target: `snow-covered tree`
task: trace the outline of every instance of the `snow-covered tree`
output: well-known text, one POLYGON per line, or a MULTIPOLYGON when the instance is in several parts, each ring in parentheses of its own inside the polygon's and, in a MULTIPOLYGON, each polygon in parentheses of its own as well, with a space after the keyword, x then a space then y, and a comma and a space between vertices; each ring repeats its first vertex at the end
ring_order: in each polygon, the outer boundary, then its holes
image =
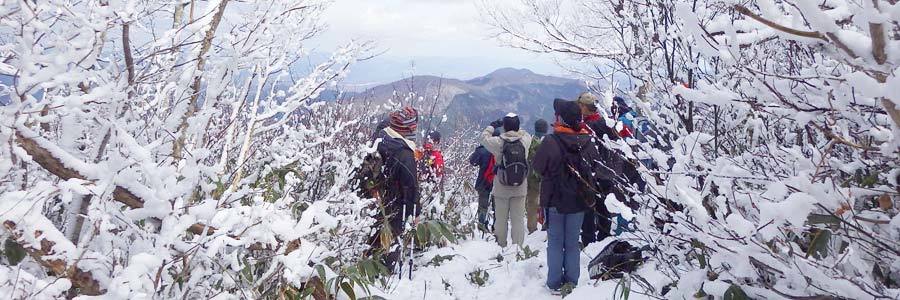
POLYGON ((106 1, 25 1, 11 0, 0 3, 0 77, 11 79, 0 85, 0 216, 5 247, 0 291, 14 298, 104 295, 113 298, 165 297, 206 298, 221 296, 256 298, 266 296, 334 293, 341 282, 325 281, 343 266, 333 261, 347 251, 359 251, 361 240, 337 233, 348 228, 360 233, 372 221, 363 211, 368 200, 359 199, 351 183, 353 167, 370 151, 364 131, 378 111, 315 101, 319 93, 343 77, 352 63, 365 56, 370 44, 351 42, 323 62, 307 68, 305 41, 321 31, 320 15, 330 1, 309 0, 241 1, 106 1))

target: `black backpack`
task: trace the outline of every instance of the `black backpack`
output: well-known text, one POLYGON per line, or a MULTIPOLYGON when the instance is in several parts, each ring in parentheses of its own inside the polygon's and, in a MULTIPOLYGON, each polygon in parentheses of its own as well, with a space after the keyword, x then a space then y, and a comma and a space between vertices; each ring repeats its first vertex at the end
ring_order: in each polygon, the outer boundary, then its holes
POLYGON ((623 277, 624 273, 630 273, 634 271, 647 260, 643 256, 643 252, 651 250, 649 246, 638 248, 625 241, 616 240, 607 245, 605 248, 592 259, 588 266, 590 279, 597 280, 597 279, 604 280, 623 277))
POLYGON ((497 167, 496 176, 499 176, 499 182, 504 185, 511 186, 520 186, 526 179, 528 175, 527 149, 520 139, 512 142, 504 140, 504 144, 502 150, 501 160, 497 167))
POLYGON ((580 200, 588 207, 593 207, 599 190, 593 169, 588 161, 582 155, 582 149, 580 148, 570 150, 565 146, 560 138, 556 135, 551 135, 556 141, 562 155, 563 170, 560 175, 555 181, 557 185, 555 190, 557 194, 554 198, 559 199, 565 199, 574 198, 580 200))

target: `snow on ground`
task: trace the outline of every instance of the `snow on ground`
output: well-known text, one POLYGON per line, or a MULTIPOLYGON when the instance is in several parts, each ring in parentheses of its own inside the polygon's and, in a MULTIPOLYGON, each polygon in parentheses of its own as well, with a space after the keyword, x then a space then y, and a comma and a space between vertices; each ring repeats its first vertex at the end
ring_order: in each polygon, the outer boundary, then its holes
MULTIPOLYGON (((414 270, 412 280, 408 279, 405 268, 402 281, 394 280, 388 289, 378 294, 388 299, 526 299, 530 300, 553 299, 561 299, 559 295, 552 295, 545 285, 547 272, 546 265, 546 232, 538 231, 526 237, 525 243, 530 249, 541 251, 536 257, 518 261, 516 248, 512 247, 503 250, 493 240, 479 239, 462 241, 458 244, 428 251, 417 255, 415 264, 420 267, 414 270), (467 278, 467 274, 479 269, 487 271, 490 276, 485 285, 480 287, 474 284, 467 278), (455 255, 452 260, 444 262, 438 266, 424 266, 437 255, 455 255), (503 260, 498 262, 497 256, 502 253, 503 260)), ((615 299, 618 279, 596 282, 588 278, 587 266, 592 257, 613 239, 607 239, 601 242, 592 244, 581 252, 581 275, 578 286, 566 299, 578 300, 583 299, 615 299)), ((659 278, 652 265, 646 265, 637 272, 652 282, 659 278)), ((629 299, 652 299, 648 297, 632 292, 629 299)), ((640 289, 636 284, 632 284, 632 289, 640 289)))

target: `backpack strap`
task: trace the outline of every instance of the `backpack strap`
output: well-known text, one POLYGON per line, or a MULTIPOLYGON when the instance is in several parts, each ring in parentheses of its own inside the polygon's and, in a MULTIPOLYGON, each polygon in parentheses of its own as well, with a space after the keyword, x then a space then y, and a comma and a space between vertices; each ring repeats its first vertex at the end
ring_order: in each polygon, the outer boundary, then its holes
MULTIPOLYGON (((556 134, 551 134, 551 135, 556 141, 561 153, 575 153, 575 151, 571 151, 565 147, 560 137, 556 134)), ((580 151, 578 151, 579 157, 580 155, 580 151)))
MULTIPOLYGON (((586 186, 588 190, 595 194, 600 194, 600 192, 595 188, 594 184, 592 184, 574 169, 574 167, 570 165, 568 161, 563 158, 563 162, 564 168, 568 168, 570 170, 563 169, 563 172, 572 172, 575 176, 582 184, 586 186)), ((570 151, 563 146, 561 139, 558 135, 552 134, 557 143, 560 150, 563 156, 569 153, 576 154, 576 151, 570 151)), ((597 201, 590 202, 584 201, 587 207, 595 212, 598 212, 594 207, 597 201)), ((584 159, 580 150, 577 153, 579 159, 584 159)), ((591 179, 592 181, 595 179, 591 179)))

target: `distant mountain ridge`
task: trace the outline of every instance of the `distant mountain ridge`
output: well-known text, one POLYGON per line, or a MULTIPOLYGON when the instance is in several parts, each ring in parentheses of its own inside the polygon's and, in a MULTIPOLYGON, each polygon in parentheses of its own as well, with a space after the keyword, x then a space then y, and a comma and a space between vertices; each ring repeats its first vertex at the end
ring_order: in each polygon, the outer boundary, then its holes
POLYGON ((553 98, 562 98, 571 99, 587 89, 584 83, 573 79, 537 74, 527 69, 502 68, 485 75, 467 80, 463 80, 433 76, 416 76, 370 88, 353 96, 355 102, 365 101, 375 104, 383 104, 389 101, 417 107, 425 119, 422 125, 423 130, 432 129, 451 132, 462 129, 479 129, 510 112, 518 114, 522 120, 522 127, 531 131, 533 122, 541 117, 550 121, 553 116, 552 104, 553 98), (429 120, 433 106, 434 118, 429 120))

